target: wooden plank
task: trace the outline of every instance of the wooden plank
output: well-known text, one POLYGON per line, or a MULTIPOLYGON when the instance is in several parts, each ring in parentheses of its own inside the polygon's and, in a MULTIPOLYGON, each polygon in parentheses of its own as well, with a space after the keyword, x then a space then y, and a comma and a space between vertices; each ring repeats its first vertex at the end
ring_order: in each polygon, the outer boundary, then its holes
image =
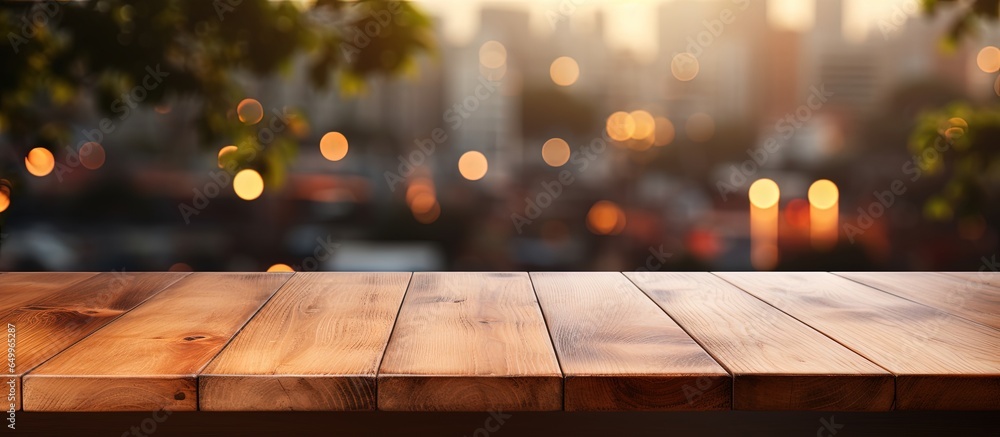
POLYGON ((8 312, 36 301, 57 293, 71 285, 96 275, 98 273, 83 272, 61 273, 42 273, 12 272, 0 276, 0 317, 5 317, 8 312))
POLYGON ((745 410, 883 411, 892 409, 895 389, 893 375, 810 327, 709 273, 625 273, 733 375, 734 409, 745 410))
POLYGON ((896 409, 984 410, 1000 409, 1000 334, 998 330, 954 316, 948 313, 883 292, 844 278, 825 273, 716 273, 721 277, 815 328, 896 375, 896 409))
POLYGON ((1000 289, 972 280, 965 280, 952 276, 927 272, 835 272, 835 274, 900 297, 937 308, 958 316, 1000 329, 1000 289))
POLYGON ((984 267, 982 271, 970 272, 938 272, 941 274, 959 278, 966 281, 970 281, 988 286, 992 289, 1000 289, 1000 272, 985 269, 988 267, 992 269, 995 268, 991 260, 983 258, 987 267, 984 267))
POLYGON ((378 374, 378 408, 382 410, 415 411, 560 410, 562 405, 562 380, 559 366, 528 276, 524 273, 415 273, 405 297, 378 374))
POLYGON ((24 411, 118 411, 195 410, 197 406, 196 375, 288 278, 291 274, 263 273, 252 274, 196 273, 184 278, 138 307, 53 358, 24 377, 24 411))
MULTIPOLYGON (((23 375, 78 341, 100 328, 185 276, 187 273, 151 273, 145 274, 123 273, 103 273, 73 284, 63 290, 8 313, 4 319, 8 327, 13 326, 16 334, 16 372, 11 375, 15 381, 16 391, 20 391, 23 375)), ((21 394, 16 397, 16 408, 21 408, 21 394)), ((41 277, 49 274, 36 274, 41 277)))
POLYGON ((372 410, 376 408, 375 384, 377 371, 411 275, 407 273, 300 273, 295 275, 213 361, 199 377, 199 406, 202 411, 267 411, 288 410, 311 411, 372 410))
POLYGON ((530 273, 565 378, 564 393, 564 408, 568 411, 618 411, 729 410, 732 405, 732 381, 727 372, 717 363, 667 315, 620 273, 530 273))

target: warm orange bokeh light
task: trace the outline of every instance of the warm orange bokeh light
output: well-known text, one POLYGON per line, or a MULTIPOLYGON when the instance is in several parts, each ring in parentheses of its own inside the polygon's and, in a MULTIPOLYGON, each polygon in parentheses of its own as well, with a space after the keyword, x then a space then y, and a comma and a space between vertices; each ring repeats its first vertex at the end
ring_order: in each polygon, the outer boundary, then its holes
POLYGON ((715 131, 715 123, 713 118, 709 115, 705 113, 696 113, 689 117, 685 126, 688 138, 692 141, 700 143, 708 142, 714 137, 715 131))
POLYGON ((506 64, 507 58, 507 51, 503 44, 497 41, 491 40, 486 42, 480 47, 479 54, 480 62, 482 66, 492 69, 497 69, 506 64))
POLYGON ((237 146, 233 145, 229 145, 220 149, 218 156, 218 168, 224 168, 224 156, 238 151, 237 146))
POLYGON ((275 264, 271 266, 267 269, 267 272, 294 272, 294 269, 289 266, 286 264, 282 264, 278 263, 280 264, 275 264))
POLYGON ((413 212, 414 217, 419 223, 424 224, 430 224, 436 221, 440 216, 441 211, 439 203, 435 202, 432 207, 429 211, 423 213, 413 212))
POLYGON ((54 169, 55 163, 54 156, 48 149, 41 147, 36 147, 29 152, 25 159, 25 164, 28 172, 35 176, 40 177, 46 176, 54 169))
POLYGON ((432 211, 437 203, 437 200, 434 194, 425 192, 423 192, 416 195, 410 203, 410 206, 414 214, 424 214, 432 211))
POLYGON ((752 184, 749 190, 749 200, 753 206, 762 209, 770 208, 776 205, 780 199, 780 190, 777 184, 771 179, 764 178, 756 181, 752 184))
POLYGON ((802 230, 808 230, 810 218, 810 205, 808 201, 803 199, 793 199, 788 204, 784 210, 783 214, 786 222, 794 228, 802 230))
POLYGON ((435 190, 433 182, 429 178, 423 177, 418 177, 409 182, 406 193, 406 201, 408 206, 411 206, 418 196, 425 194, 435 195, 435 190))
POLYGON ((617 141, 625 141, 632 137, 636 129, 636 122, 628 113, 620 111, 610 115, 607 120, 606 127, 609 137, 617 141))
POLYGON ((637 110, 628 114, 633 120, 635 124, 635 128, 631 136, 634 139, 645 139, 651 137, 655 131, 655 121, 653 117, 649 112, 642 110, 637 110))
POLYGON ((238 118, 245 124, 252 125, 260 122, 263 117, 263 108, 259 101, 249 98, 243 100, 238 104, 237 109, 238 118))
POLYGON ((779 254, 777 244, 769 242, 760 242, 756 244, 752 244, 751 251, 751 264, 756 270, 765 271, 774 269, 777 266, 779 258, 779 254))
POLYGON ((592 206, 587 215, 587 224, 589 229, 594 233, 600 235, 616 235, 620 233, 624 230, 626 223, 626 218, 624 212, 618 205, 613 202, 603 200, 597 202, 592 206))
POLYGON ((808 197, 810 205, 810 231, 813 247, 820 250, 828 250, 836 245, 838 236, 839 216, 839 191, 836 185, 831 181, 823 179, 813 183, 808 190, 808 197))
POLYGON ((578 63, 571 57, 564 56, 556 59, 550 66, 550 76, 554 83, 561 86, 569 86, 574 84, 579 77, 580 72, 578 63))
POLYGON ((338 161, 344 158, 348 151, 348 142, 345 136, 338 132, 330 132, 321 137, 320 146, 321 153, 328 161, 338 161))
POLYGON ((657 117, 654 119, 655 123, 654 146, 664 146, 673 142, 676 134, 674 125, 669 119, 662 117, 657 117))
POLYGON ((238 197, 248 201, 256 199, 262 194, 264 187, 264 182, 261 176, 257 171, 250 169, 246 169, 237 173, 233 180, 234 190, 238 197))
POLYGON ((488 168, 488 162, 486 157, 481 152, 475 151, 470 151, 461 156, 458 163, 458 167, 461 175, 466 179, 473 181, 481 179, 486 175, 488 168))
POLYGON ((10 205, 11 201, 10 196, 10 191, 8 187, 0 184, 0 213, 6 211, 10 205))
POLYGON ((831 180, 822 179, 815 182, 811 185, 808 191, 808 198, 811 206, 821 209, 828 209, 838 204, 839 198, 839 191, 836 185, 831 180))
POLYGON ((780 192, 778 185, 771 179, 759 179, 752 184, 749 190, 750 210, 750 225, 751 247, 750 260, 754 268, 758 270, 771 270, 778 264, 778 250, 777 246, 778 232, 780 192))
POLYGON ((681 81, 690 81, 697 77, 700 70, 699 60, 691 53, 684 52, 674 56, 671 62, 671 71, 674 77, 681 81))
POLYGON ((1000 71, 1000 49, 994 46, 987 46, 980 50, 977 56, 977 65, 983 72, 990 73, 995 73, 1000 71))
POLYGON ((92 170, 97 170, 104 165, 106 157, 105 151, 100 144, 93 142, 88 142, 81 145, 79 152, 80 163, 86 168, 92 170))
POLYGON ((550 166, 555 167, 559 167, 565 164, 570 159, 571 151, 567 142, 559 138, 552 138, 545 142, 542 148, 542 156, 544 161, 550 166))

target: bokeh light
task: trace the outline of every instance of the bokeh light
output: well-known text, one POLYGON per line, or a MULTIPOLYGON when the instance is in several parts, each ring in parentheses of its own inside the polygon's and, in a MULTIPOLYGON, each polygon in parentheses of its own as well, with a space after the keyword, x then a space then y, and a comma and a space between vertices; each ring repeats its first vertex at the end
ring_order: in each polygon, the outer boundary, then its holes
POLYGON ((766 209, 777 205, 780 199, 780 190, 777 184, 771 179, 764 178, 756 181, 749 187, 749 199, 752 205, 761 209, 766 209))
POLYGON ((757 271, 766 271, 774 269, 777 266, 779 258, 779 253, 777 244, 766 242, 762 242, 757 244, 753 244, 751 248, 751 264, 757 271))
POLYGON ((41 147, 36 147, 29 151, 29 152, 25 159, 25 164, 28 171, 31 174, 38 177, 43 177, 51 173, 55 165, 55 160, 53 154, 48 149, 41 147))
POLYGON ((839 191, 835 183, 826 179, 822 179, 814 182, 810 187, 808 191, 808 197, 810 204, 814 207, 822 209, 828 209, 838 204, 839 198, 839 191))
POLYGON ((570 158, 571 152, 570 147, 567 142, 559 138, 552 138, 544 143, 542 149, 542 156, 544 161, 550 166, 555 167, 559 167, 567 163, 570 158))
POLYGON ((649 112, 642 110, 637 110, 628 114, 634 120, 635 128, 632 133, 631 138, 640 140, 652 137, 655 131, 655 121, 653 117, 649 112))
POLYGON ((168 271, 173 272, 192 272, 193 268, 188 264, 181 262, 179 262, 174 264, 169 267, 168 271))
POLYGON ((234 190, 238 197, 248 201, 256 199, 262 194, 264 187, 264 182, 261 176, 256 170, 248 169, 244 169, 236 174, 233 180, 234 190))
POLYGON ((436 197, 433 193, 423 192, 416 195, 410 203, 410 207, 414 214, 424 214, 432 211, 437 203, 436 197))
POLYGON ((562 86, 569 86, 573 84, 578 80, 580 71, 578 63, 572 58, 567 56, 562 56, 553 61, 550 67, 550 76, 555 84, 562 86))
POLYGON ((294 272, 293 268, 286 264, 278 263, 280 264, 275 264, 269 267, 267 270, 268 273, 277 272, 294 272))
POLYGON ((791 226, 803 230, 808 230, 810 223, 810 203, 802 198, 790 200, 784 210, 785 221, 791 226))
POLYGON ((671 71, 674 77, 682 82, 690 81, 696 78, 700 70, 700 65, 698 59, 691 53, 684 52, 674 56, 671 62, 671 71))
POLYGON ((702 143, 708 142, 714 137, 715 131, 715 123, 713 118, 709 115, 705 113, 696 113, 689 117, 685 126, 687 135, 690 140, 695 142, 702 143))
POLYGON ((636 124, 634 119, 626 112, 619 111, 614 113, 609 116, 606 123, 606 127, 609 137, 617 141, 625 141, 632 137, 636 129, 636 124))
POLYGON ((1000 49, 994 46, 987 46, 980 50, 977 56, 977 65, 983 72, 990 73, 995 73, 1000 71, 1000 49))
POLYGON ((507 58, 507 51, 503 44, 494 40, 486 41, 480 48, 479 55, 480 62, 482 66, 492 69, 497 69, 506 64, 507 58))
POLYGON ((668 145, 674 141, 676 133, 674 125, 670 120, 664 117, 654 117, 655 124, 654 145, 657 146, 663 146, 668 145))
POLYGON ((0 213, 6 211, 10 205, 11 201, 10 197, 11 193, 9 187, 3 183, 7 181, 0 181, 0 213))
POLYGON ((79 156, 81 164, 86 168, 92 170, 97 170, 104 165, 106 157, 105 151, 99 143, 93 142, 87 142, 82 144, 79 151, 79 156))
POLYGON ((259 101, 249 98, 241 101, 237 107, 237 112, 239 120, 248 125, 258 124, 263 118, 263 108, 259 101))
POLYGON ((426 212, 420 213, 414 211, 413 213, 414 217, 419 223, 424 224, 430 224, 436 221, 440 217, 441 209, 439 203, 435 202, 430 210, 426 212))
POLYGON ((221 148, 218 154, 218 168, 224 168, 225 164, 224 160, 224 156, 225 156, 231 153, 237 152, 238 150, 237 146, 233 145, 228 145, 222 148, 221 148))
POLYGON ((488 168, 488 162, 486 157, 481 152, 475 151, 470 151, 463 154, 459 159, 458 166, 460 173, 464 178, 471 181, 475 181, 481 179, 486 175, 488 168))
POLYGON ((626 217, 622 209, 615 203, 610 201, 602 200, 595 203, 588 212, 587 217, 587 227, 594 233, 598 235, 616 235, 620 233, 624 230, 626 223, 626 217))
POLYGON ((653 135, 648 135, 647 137, 639 139, 632 139, 627 143, 629 148, 633 150, 640 151, 645 151, 649 149, 653 146, 655 139, 653 135))
POLYGON ((348 151, 348 142, 345 136, 338 132, 330 132, 321 137, 320 146, 321 153, 328 161, 338 161, 344 158, 348 151))
POLYGON ((942 129, 945 136, 950 139, 956 139, 962 137, 967 131, 969 126, 965 119, 958 117, 953 117, 943 124, 942 129))
POLYGON ((407 205, 411 207, 416 199, 423 194, 430 194, 431 196, 435 196, 435 190, 433 182, 429 178, 423 177, 418 177, 409 182, 406 193, 406 199, 407 205))

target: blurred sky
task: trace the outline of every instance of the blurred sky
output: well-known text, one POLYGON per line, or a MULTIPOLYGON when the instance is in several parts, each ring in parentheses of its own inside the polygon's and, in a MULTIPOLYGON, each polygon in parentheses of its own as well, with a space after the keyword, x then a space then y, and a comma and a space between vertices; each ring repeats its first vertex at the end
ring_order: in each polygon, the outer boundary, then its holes
MULTIPOLYGON (((531 9, 533 26, 537 32, 550 32, 552 28, 549 23, 550 16, 562 10, 573 10, 575 23, 587 26, 587 18, 596 9, 603 9, 607 18, 605 38, 615 47, 632 50, 641 59, 652 60, 657 50, 656 27, 658 5, 672 1, 694 1, 735 3, 755 0, 533 0, 531 9)), ((479 26, 480 8, 484 5, 502 5, 505 1, 487 0, 417 0, 419 4, 443 19, 445 37, 454 44, 463 45, 471 40, 479 26)), ((919 9, 919 0, 845 0, 844 33, 849 40, 862 41, 869 32, 878 31, 878 22, 889 17, 894 13, 908 13, 919 9)), ((815 2, 811 0, 772 0, 769 4, 769 20, 773 26, 795 30, 804 30, 812 26, 814 19, 815 2)), ((507 1, 522 8, 526 2, 507 1)))

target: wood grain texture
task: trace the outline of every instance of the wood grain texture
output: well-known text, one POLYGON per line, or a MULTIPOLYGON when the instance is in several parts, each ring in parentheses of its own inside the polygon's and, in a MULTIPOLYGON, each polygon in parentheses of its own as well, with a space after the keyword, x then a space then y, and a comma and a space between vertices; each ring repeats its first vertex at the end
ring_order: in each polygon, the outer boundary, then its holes
POLYGON ((531 273, 531 278, 565 377, 564 408, 568 411, 610 411, 723 410, 731 408, 732 382, 727 372, 720 366, 668 316, 620 273, 575 273, 531 273))
POLYGON ((896 375, 896 409, 989 410, 1000 409, 1000 335, 1000 331, 960 318, 948 313, 886 293, 844 278, 825 273, 715 273, 721 277, 822 332, 896 375))
POLYGON ((286 410, 309 411, 372 410, 376 409, 375 378, 410 277, 411 273, 298 273, 285 285, 199 376, 199 399, 201 411, 249 411, 286 410))
POLYGON ((974 277, 964 279, 954 276, 928 272, 835 272, 835 274, 900 297, 937 308, 958 316, 1000 329, 1000 290, 986 283, 974 280, 974 277))
POLYGON ((560 410, 562 405, 562 380, 558 363, 527 273, 414 273, 381 365, 378 377, 378 408, 382 410, 417 411, 560 410))
POLYGON ((13 272, 0 275, 0 317, 6 317, 8 312, 57 293, 71 285, 96 275, 96 273, 83 272, 63 273, 39 273, 13 272))
MULTIPOLYGON (((92 333, 188 274, 184 273, 154 273, 144 274, 122 273, 103 273, 70 285, 61 291, 9 312, 3 320, 15 326, 17 336, 15 382, 19 391, 23 375, 68 347, 92 333)), ((21 395, 16 398, 17 409, 21 407, 21 395)))
POLYGON ((983 257, 984 265, 981 271, 971 272, 938 272, 941 274, 959 278, 965 281, 969 281, 980 284, 986 285, 993 289, 1000 289, 1000 273, 989 269, 996 269, 997 267, 993 261, 983 257))
POLYGON ((895 389, 893 375, 815 330, 710 273, 625 273, 733 375, 734 409, 751 410, 887 411, 892 408, 895 389))
POLYGON ((266 273, 250 274, 197 273, 191 274, 24 376, 24 411, 124 411, 195 410, 197 406, 196 376, 204 367, 290 276, 286 274, 266 273))

